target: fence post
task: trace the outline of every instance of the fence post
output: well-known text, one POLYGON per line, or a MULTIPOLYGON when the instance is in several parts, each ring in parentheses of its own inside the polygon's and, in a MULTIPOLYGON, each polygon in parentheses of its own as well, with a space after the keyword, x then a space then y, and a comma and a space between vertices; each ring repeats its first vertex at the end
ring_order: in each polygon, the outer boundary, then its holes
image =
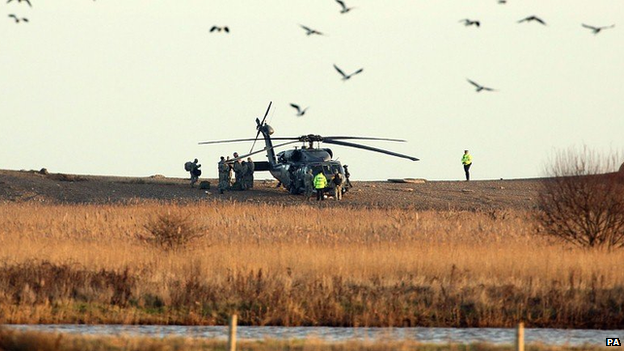
POLYGON ((238 315, 234 314, 230 316, 229 323, 228 349, 230 351, 235 351, 236 349, 236 334, 237 320, 237 316, 238 315))
POLYGON ((517 327, 516 344, 516 351, 524 351, 524 325, 521 321, 521 323, 519 323, 517 327))

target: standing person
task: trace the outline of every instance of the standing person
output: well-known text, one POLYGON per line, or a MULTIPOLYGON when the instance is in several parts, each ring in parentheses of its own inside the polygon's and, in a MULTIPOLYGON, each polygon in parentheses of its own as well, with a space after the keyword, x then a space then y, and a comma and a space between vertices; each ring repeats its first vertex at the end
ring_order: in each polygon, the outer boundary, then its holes
POLYGON ((332 183, 334 184, 334 196, 335 200, 341 200, 342 198, 342 186, 344 179, 342 174, 337 170, 334 170, 334 175, 332 179, 332 183))
POLYGON ((248 188, 251 189, 253 188, 254 177, 255 165, 251 158, 249 156, 247 159, 247 166, 248 168, 246 174, 246 179, 248 188))
POLYGON ((228 167, 228 175, 227 173, 228 186, 229 188, 232 184, 232 172, 233 174, 232 164, 228 162, 230 159, 229 155, 228 157, 227 155, 226 162, 226 163, 228 167))
POLYGON ((350 174, 348 170, 348 165, 344 165, 344 172, 346 184, 351 188, 353 187, 351 183, 349 177, 350 179, 350 174))
POLYGON ((222 155, 218 164, 219 182, 218 186, 219 192, 220 194, 224 194, 224 190, 227 190, 229 186, 229 179, 228 175, 230 171, 230 168, 225 159, 222 155))
POLYGON ((233 154, 235 160, 232 167, 235 177, 235 181, 233 187, 238 190, 243 190, 243 169, 242 164, 240 159, 237 159, 239 155, 237 154, 239 153, 235 152, 233 154))
POLYGON ((192 188, 194 185, 198 180, 200 175, 201 175, 201 169, 200 171, 201 164, 198 164, 198 159, 194 159, 194 161, 185 163, 185 170, 187 170, 190 174, 190 184, 192 188))
POLYGON ((472 164, 472 158, 468 150, 464 150, 464 153, 461 161, 463 165, 465 173, 466 181, 470 181, 470 175, 469 171, 470 167, 472 164))
POLYGON ((317 195, 317 201, 324 200, 324 189, 326 188, 327 184, 327 180, 322 171, 320 171, 314 178, 314 188, 316 189, 317 195))
POLYGON ((247 190, 248 188, 248 178, 247 174, 249 168, 246 161, 242 161, 241 163, 240 180, 241 186, 241 190, 247 190))
POLYGON ((314 177, 312 169, 308 169, 308 170, 304 175, 304 184, 306 201, 309 201, 313 191, 314 187, 314 177))

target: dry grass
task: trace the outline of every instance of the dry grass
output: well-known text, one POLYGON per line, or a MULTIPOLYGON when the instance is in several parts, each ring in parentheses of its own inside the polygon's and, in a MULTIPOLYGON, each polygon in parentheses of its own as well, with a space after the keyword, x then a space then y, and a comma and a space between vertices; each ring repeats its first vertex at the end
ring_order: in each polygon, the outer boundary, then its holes
POLYGON ((228 203, 189 205, 150 203, 124 205, 44 206, 31 203, 0 205, 0 323, 130 323, 225 324, 228 313, 238 312, 240 323, 251 325, 434 326, 512 326, 521 319, 531 326, 601 328, 618 328, 624 325, 624 252, 587 251, 549 242, 534 234, 529 212, 428 212, 334 208, 329 205, 289 207, 228 203), (182 217, 190 216, 208 233, 186 251, 164 252, 136 239, 153 214, 169 211, 182 217))

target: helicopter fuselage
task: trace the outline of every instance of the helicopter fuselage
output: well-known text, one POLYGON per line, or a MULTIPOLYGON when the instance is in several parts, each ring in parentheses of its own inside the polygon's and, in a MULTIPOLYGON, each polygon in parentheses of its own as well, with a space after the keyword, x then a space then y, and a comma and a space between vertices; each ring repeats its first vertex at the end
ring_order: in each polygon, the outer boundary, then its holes
MULTIPOLYGON (((331 180, 337 171, 344 177, 344 169, 339 161, 331 159, 333 154, 331 149, 323 148, 304 148, 283 151, 277 154, 277 163, 269 170, 273 177, 280 181, 292 194, 298 194, 305 191, 305 185, 304 181, 306 173, 311 169, 314 176, 322 171, 328 181, 328 185, 327 189, 331 189, 335 187, 331 180)), ((347 188, 343 188, 343 192, 346 192, 347 188)))

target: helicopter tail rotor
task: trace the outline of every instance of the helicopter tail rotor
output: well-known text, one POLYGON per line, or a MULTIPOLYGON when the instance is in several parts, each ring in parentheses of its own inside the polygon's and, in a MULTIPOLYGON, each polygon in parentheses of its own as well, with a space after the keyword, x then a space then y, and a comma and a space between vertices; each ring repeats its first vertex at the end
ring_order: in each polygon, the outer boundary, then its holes
POLYGON ((267 117, 272 104, 272 101, 270 101, 270 102, 263 118, 260 122, 258 118, 256 118, 257 128, 256 126, 257 132, 257 133, 249 153, 253 152, 253 149, 261 131, 261 129, 267 117))

